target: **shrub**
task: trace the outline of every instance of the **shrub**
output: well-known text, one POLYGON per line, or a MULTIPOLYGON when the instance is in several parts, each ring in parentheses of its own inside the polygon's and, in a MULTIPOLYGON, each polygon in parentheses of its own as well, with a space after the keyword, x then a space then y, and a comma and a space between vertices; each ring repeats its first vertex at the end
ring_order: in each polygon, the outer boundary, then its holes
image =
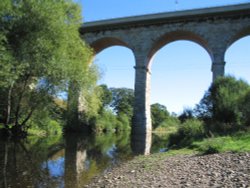
POLYGON ((94 123, 93 128, 92 128, 94 132, 108 132, 113 130, 114 128, 115 130, 116 124, 117 123, 116 116, 110 111, 103 111, 102 114, 97 117, 94 123))
POLYGON ((180 122, 178 118, 171 116, 170 116, 166 119, 164 119, 166 120, 162 122, 154 131, 156 132, 160 132, 171 133, 176 132, 180 125, 180 122))
MULTIPOLYGON (((248 109, 249 105, 246 105, 248 100, 247 99, 246 94, 249 90, 249 86, 248 83, 242 80, 237 80, 231 76, 221 77, 216 80, 210 87, 199 104, 197 106, 196 110, 197 116, 206 121, 209 126, 206 128, 211 131, 219 133, 225 133, 237 131, 240 129, 242 129, 247 115, 249 111, 248 109), (242 100, 246 97, 246 101, 242 100), (244 107, 246 108, 244 113, 244 107), (244 118, 244 114, 245 112, 245 117, 244 118)), ((250 102, 247 103, 250 104, 250 102)))
POLYGON ((244 125, 250 127, 250 90, 249 90, 244 97, 241 103, 241 108, 243 112, 242 113, 242 117, 244 121, 244 125))
POLYGON ((119 114, 117 118, 116 131, 126 131, 130 130, 131 126, 130 125, 130 116, 129 118, 126 114, 120 113, 122 114, 119 114))
POLYGON ((185 123, 181 125, 176 133, 170 135, 169 140, 169 146, 174 146, 181 147, 189 145, 195 140, 196 140, 200 139, 204 137, 205 133, 203 125, 203 122, 196 119, 191 119, 186 121, 185 122, 185 123))
POLYGON ((211 139, 207 139, 200 144, 201 145, 196 146, 199 152, 204 155, 211 154, 219 153, 221 151, 223 143, 222 144, 221 140, 217 139, 209 138, 211 139))
POLYGON ((155 129, 169 117, 169 112, 168 112, 166 107, 165 106, 158 103, 156 103, 151 105, 151 111, 152 125, 153 129, 155 129))

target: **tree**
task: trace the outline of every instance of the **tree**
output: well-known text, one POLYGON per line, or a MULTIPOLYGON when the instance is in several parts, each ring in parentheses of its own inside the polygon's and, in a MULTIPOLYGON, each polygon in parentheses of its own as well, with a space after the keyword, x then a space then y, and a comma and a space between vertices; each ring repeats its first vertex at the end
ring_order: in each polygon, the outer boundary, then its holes
POLYGON ((178 119, 182 122, 180 123, 184 123, 186 120, 190 119, 193 119, 194 117, 193 110, 190 108, 185 108, 182 113, 183 114, 179 115, 178 119))
POLYGON ((56 1, 46 0, 42 1, 32 0, 15 1, 9 0, 2 0, 0 3, 0 46, 1 53, 0 58, 0 76, 1 80, 0 87, 1 97, 5 99, 0 108, 1 117, 0 122, 4 124, 6 129, 11 126, 13 130, 23 131, 27 122, 31 117, 34 111, 44 106, 60 93, 67 91, 70 81, 76 83, 80 86, 84 81, 82 77, 88 70, 87 62, 90 60, 91 52, 82 40, 79 35, 78 29, 82 23, 81 11, 78 5, 69 0, 60 0, 56 1))
POLYGON ((209 89, 206 93, 201 101, 196 108, 196 111, 199 117, 204 119, 207 121, 211 121, 213 125, 217 125, 217 127, 212 128, 221 131, 234 130, 243 125, 243 109, 241 105, 241 102, 246 95, 249 90, 249 85, 245 81, 241 80, 237 80, 231 76, 219 78, 211 85, 209 89))
POLYGON ((110 88, 110 90, 112 93, 112 99, 111 106, 114 110, 114 111, 118 116, 121 114, 126 114, 129 118, 131 120, 133 113, 134 96, 134 92, 132 89, 124 88, 110 88))
POLYGON ((154 129, 156 128, 169 117, 169 112, 168 112, 166 107, 165 106, 158 103, 156 103, 151 105, 151 111, 152 125, 154 129))
POLYGON ((244 124, 244 125, 249 127, 250 125, 250 88, 249 90, 246 94, 242 100, 240 105, 240 109, 242 109, 242 117, 244 124))
POLYGON ((103 84, 103 85, 98 86, 101 88, 101 95, 102 109, 109 106, 112 100, 112 93, 107 86, 108 85, 103 84))

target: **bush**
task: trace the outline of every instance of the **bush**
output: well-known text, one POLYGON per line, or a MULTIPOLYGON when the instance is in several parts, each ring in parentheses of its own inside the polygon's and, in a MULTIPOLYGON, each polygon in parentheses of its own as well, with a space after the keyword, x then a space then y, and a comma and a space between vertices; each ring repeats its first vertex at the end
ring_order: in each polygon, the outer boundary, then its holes
POLYGON ((130 130, 131 126, 130 121, 130 117, 129 117, 125 114, 121 113, 117 118, 116 131, 126 131, 130 130))
POLYGON ((225 135, 237 132, 244 129, 244 125, 243 124, 231 123, 216 122, 212 122, 210 123, 206 123, 204 127, 206 132, 206 134, 210 136, 211 133, 215 135, 225 135))
POLYGON ((241 108, 243 112, 242 115, 242 117, 244 121, 244 125, 250 127, 250 90, 249 90, 244 97, 241 103, 241 108))
POLYGON ((93 126, 93 131, 96 132, 108 132, 125 131, 130 130, 130 121, 129 117, 125 114, 122 113, 118 115, 113 114, 113 112, 108 110, 104 110, 96 119, 93 126))
POLYGON ((185 108, 182 113, 182 114, 178 116, 178 119, 182 122, 180 123, 184 123, 186 120, 190 119, 193 119, 194 117, 194 113, 192 109, 190 108, 185 108))
POLYGON ((201 145, 197 146, 198 151, 202 154, 204 155, 211 154, 219 153, 221 151, 223 143, 219 140, 218 140, 211 138, 209 139, 205 139, 207 140, 203 141, 201 145))
POLYGON ((196 140, 200 139, 204 137, 205 133, 203 125, 203 122, 195 119, 192 119, 185 121, 185 123, 181 125, 176 133, 170 135, 169 140, 169 144, 170 148, 172 146, 181 147, 190 145, 194 140, 196 140))
POLYGON ((109 132, 114 130, 116 126, 117 120, 116 121, 116 116, 110 111, 103 111, 96 119, 93 126, 92 127, 94 128, 92 128, 94 132, 109 132))
POLYGON ((178 118, 171 116, 170 116, 166 119, 164 120, 166 121, 161 122, 161 124, 153 131, 157 132, 161 132, 170 133, 176 132, 180 125, 180 122, 178 118))
POLYGON ((246 95, 249 91, 250 87, 245 81, 241 80, 237 80, 231 76, 221 77, 216 80, 210 87, 199 104, 197 105, 196 110, 197 116, 206 121, 207 127, 206 129, 209 129, 209 131, 226 134, 226 133, 238 131, 240 129, 244 128, 242 125, 246 124, 245 120, 249 116, 250 94, 247 100, 247 95, 246 95))
POLYGON ((168 110, 167 112, 167 108, 165 106, 158 103, 156 103, 151 105, 151 113, 152 125, 153 129, 155 129, 159 126, 170 116, 168 110))

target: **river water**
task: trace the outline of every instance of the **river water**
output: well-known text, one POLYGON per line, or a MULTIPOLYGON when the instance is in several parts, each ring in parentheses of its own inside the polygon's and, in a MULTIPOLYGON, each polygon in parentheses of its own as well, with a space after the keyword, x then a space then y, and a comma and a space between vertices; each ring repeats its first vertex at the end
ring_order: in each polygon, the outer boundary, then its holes
POLYGON ((132 159, 135 154, 146 154, 150 152, 153 153, 162 151, 166 146, 166 139, 160 137, 155 135, 152 137, 131 139, 128 133, 118 134, 105 134, 88 136, 72 134, 64 136, 57 136, 42 138, 32 137, 19 141, 0 141, 0 187, 7 188, 26 188, 30 187, 41 188, 75 188, 82 187, 90 182, 93 178, 95 176, 106 172, 119 163, 132 159))

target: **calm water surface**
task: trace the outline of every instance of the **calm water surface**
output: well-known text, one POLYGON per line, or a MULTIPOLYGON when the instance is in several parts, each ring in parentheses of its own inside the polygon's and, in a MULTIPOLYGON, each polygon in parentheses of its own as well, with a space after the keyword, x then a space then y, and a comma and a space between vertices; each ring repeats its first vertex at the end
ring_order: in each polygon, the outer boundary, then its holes
POLYGON ((153 153, 161 151, 166 145, 166 140, 157 136, 143 138, 130 139, 130 135, 124 133, 122 134, 106 134, 90 136, 76 135, 76 134, 64 136, 64 138, 57 136, 42 138, 30 137, 24 140, 16 142, 12 141, 0 141, 0 187, 7 188, 26 188, 30 187, 45 188, 75 188, 82 187, 90 182, 94 176, 106 172, 114 166, 122 162, 132 159, 135 153, 138 154, 145 154, 149 152, 153 153))

